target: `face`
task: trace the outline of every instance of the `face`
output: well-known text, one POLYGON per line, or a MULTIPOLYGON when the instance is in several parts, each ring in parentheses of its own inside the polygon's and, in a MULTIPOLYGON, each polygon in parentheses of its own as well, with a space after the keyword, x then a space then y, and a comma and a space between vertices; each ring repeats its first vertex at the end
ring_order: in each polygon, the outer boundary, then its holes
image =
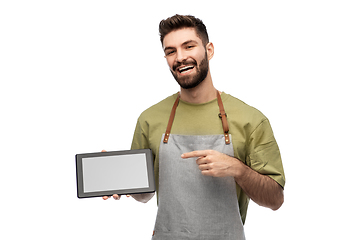
POLYGON ((204 47, 201 39, 197 35, 195 29, 191 28, 186 28, 174 31, 166 35, 163 41, 163 46, 168 65, 172 74, 180 86, 185 89, 193 88, 199 85, 207 77, 209 69, 209 60, 212 56, 213 52, 211 43, 208 44, 206 48, 204 47))

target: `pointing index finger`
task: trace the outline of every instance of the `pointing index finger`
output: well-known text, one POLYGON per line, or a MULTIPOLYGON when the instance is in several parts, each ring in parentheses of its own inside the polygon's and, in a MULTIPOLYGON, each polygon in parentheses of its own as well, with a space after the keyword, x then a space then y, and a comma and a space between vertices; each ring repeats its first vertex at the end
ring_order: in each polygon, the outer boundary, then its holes
POLYGON ((183 159, 197 157, 203 157, 207 155, 207 151, 205 150, 201 151, 194 151, 182 154, 181 156, 183 159))

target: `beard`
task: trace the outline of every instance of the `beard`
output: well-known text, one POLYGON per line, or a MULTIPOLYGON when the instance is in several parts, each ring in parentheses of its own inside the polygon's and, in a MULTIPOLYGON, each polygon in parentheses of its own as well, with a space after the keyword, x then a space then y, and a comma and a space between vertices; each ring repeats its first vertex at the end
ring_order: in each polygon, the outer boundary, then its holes
POLYGON ((207 53, 205 51, 205 56, 198 67, 196 60, 191 59, 187 61, 181 62, 183 63, 177 62, 173 67, 173 71, 171 71, 171 72, 173 76, 180 86, 181 88, 185 89, 189 89, 194 88, 200 84, 207 76, 209 68, 209 62, 207 57, 207 53), (182 65, 186 65, 189 64, 194 64, 196 73, 194 76, 178 76, 177 73, 176 68, 182 65))

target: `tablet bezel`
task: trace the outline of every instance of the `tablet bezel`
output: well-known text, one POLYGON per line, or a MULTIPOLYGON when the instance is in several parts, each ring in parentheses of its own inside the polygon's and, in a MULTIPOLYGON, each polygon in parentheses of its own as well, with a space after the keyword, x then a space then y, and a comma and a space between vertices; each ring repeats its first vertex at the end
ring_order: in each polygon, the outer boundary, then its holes
POLYGON ((76 168, 77 190, 77 194, 78 198, 100 197, 105 196, 111 196, 114 194, 122 195, 144 193, 148 193, 155 192, 154 168, 153 165, 153 157, 151 149, 141 149, 137 150, 112 151, 108 152, 100 152, 90 153, 76 154, 75 158, 76 160, 76 168), (149 186, 145 188, 133 188, 125 189, 111 190, 88 192, 84 192, 83 167, 83 159, 88 158, 92 158, 109 156, 124 155, 145 154, 146 158, 146 165, 148 178, 148 182, 149 186))

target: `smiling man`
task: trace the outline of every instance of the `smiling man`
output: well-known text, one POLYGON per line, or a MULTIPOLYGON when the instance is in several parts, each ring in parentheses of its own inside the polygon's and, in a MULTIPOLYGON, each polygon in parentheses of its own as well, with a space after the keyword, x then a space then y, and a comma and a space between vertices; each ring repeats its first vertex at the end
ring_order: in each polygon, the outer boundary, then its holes
POLYGON ((208 58, 207 51, 203 51, 202 45, 202 40, 198 38, 182 42, 182 39, 190 38, 197 35, 196 34, 195 30, 190 28, 171 32, 166 38, 164 52, 170 66, 171 72, 181 88, 186 89, 191 89, 197 86, 205 79, 208 74, 209 68, 209 62, 208 58), (194 58, 187 58, 185 54, 191 52, 194 58), (175 46, 171 44, 177 42, 181 46, 175 46), (195 57, 201 57, 201 59, 195 59, 195 57))
MULTIPOLYGON (((132 149, 151 148, 154 155, 154 160, 158 202, 158 211, 153 238, 162 240, 175 239, 234 240, 245 239, 243 225, 245 221, 249 199, 262 206, 277 210, 283 203, 283 191, 285 179, 280 152, 268 120, 261 112, 230 95, 219 91, 214 87, 209 67, 209 61, 214 55, 214 45, 209 41, 206 28, 202 21, 192 16, 176 15, 160 22, 159 30, 166 60, 172 74, 180 86, 180 92, 172 95, 144 111, 139 117, 132 142, 132 149)), ((132 195, 138 201, 147 202, 154 194, 132 195)), ((120 199, 119 195, 114 195, 114 199, 120 199)))

